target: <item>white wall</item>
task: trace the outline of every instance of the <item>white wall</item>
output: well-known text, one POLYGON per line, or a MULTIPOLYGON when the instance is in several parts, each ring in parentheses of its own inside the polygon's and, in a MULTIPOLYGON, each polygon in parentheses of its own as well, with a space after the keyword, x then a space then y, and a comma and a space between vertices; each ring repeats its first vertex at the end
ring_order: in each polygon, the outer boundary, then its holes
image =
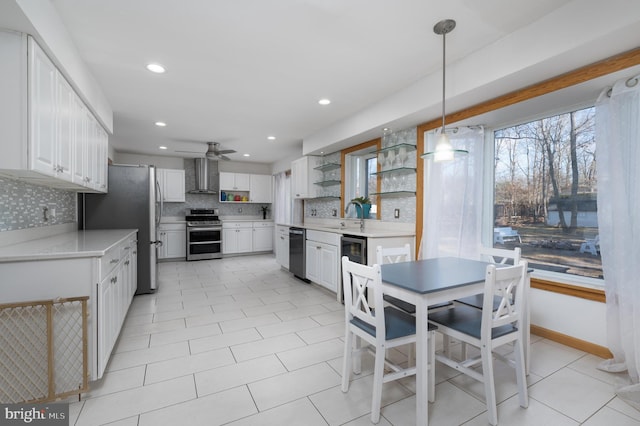
POLYGON ((570 296, 537 289, 531 289, 530 297, 531 305, 531 324, 561 333, 602 346, 607 346, 606 337, 606 304, 570 296))
POLYGON ((101 89, 81 57, 66 28, 51 1, 35 0, 1 0, 0 15, 6 10, 10 22, 5 22, 0 17, 0 24, 9 28, 27 33, 33 36, 69 81, 73 87, 109 133, 113 133, 113 111, 101 89))
POLYGON ((184 159, 179 157, 157 156, 123 153, 116 152, 114 154, 113 163, 118 164, 135 164, 154 165, 159 168, 176 169, 184 170, 184 159))

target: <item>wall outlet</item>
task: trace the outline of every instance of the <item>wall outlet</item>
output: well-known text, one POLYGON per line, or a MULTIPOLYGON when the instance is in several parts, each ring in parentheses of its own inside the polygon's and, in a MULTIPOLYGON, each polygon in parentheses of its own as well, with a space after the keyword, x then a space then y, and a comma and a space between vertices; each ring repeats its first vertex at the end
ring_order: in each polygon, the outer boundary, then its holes
POLYGON ((332 211, 332 216, 335 217, 337 216, 337 211, 338 210, 334 209, 332 211))
POLYGON ((238 213, 242 213, 242 209, 240 206, 238 209, 238 213))
POLYGON ((400 217, 400 210, 396 208, 395 210, 394 208, 394 218, 396 218, 396 219, 400 217))

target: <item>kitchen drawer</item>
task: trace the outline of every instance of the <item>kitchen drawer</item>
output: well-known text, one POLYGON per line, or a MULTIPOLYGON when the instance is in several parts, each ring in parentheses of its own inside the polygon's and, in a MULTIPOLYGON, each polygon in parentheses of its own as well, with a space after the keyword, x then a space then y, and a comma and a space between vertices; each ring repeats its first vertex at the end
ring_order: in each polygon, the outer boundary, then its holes
POLYGON ((223 225, 222 223, 223 228, 253 228, 253 223, 248 221, 246 222, 227 222, 223 221, 223 225))
POLYGON ((274 227, 275 226, 274 222, 267 221, 267 222, 262 221, 260 222, 253 222, 253 227, 256 228, 274 227))
POLYGON ((116 267, 119 262, 123 257, 124 247, 128 245, 121 243, 109 249, 100 259, 100 276, 102 280, 116 267))
POLYGON ((312 230, 306 230, 306 239, 323 243, 336 246, 340 246, 340 239, 341 235, 336 233, 331 232, 327 232, 312 230))

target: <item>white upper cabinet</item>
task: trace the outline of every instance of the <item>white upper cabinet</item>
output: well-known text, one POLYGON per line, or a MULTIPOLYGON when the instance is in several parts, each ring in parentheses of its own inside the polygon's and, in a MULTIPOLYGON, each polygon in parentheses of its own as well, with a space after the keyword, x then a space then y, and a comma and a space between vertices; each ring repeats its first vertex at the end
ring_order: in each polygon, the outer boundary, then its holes
POLYGON ((257 203, 272 203, 272 177, 268 175, 258 175, 250 174, 250 202, 257 203))
POLYGON ((161 191, 161 195, 164 202, 185 202, 185 171, 178 169, 157 169, 157 178, 161 191))
POLYGON ((250 175, 245 173, 237 173, 219 172, 220 190, 225 190, 250 191, 250 175))
POLYGON ((0 174, 19 178, 39 184, 81 191, 106 192, 107 186, 108 137, 107 133, 47 55, 32 38, 22 34, 0 31, 0 87, 2 95, 0 99, 0 126, 3 130, 3 155, 0 159, 0 174))
POLYGON ((317 165, 318 161, 316 157, 306 156, 292 162, 291 175, 292 195, 294 199, 312 198, 316 197, 317 189, 314 184, 315 180, 314 178, 317 173, 314 169, 317 165))

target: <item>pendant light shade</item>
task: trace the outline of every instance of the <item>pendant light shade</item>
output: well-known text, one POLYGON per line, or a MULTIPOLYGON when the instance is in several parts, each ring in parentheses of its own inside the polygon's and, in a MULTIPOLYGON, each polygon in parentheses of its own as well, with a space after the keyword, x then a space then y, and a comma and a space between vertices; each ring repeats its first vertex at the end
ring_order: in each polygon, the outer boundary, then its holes
POLYGON ((436 162, 447 161, 453 160, 456 156, 468 154, 468 151, 462 150, 457 150, 453 149, 446 131, 445 124, 445 104, 446 62, 446 34, 450 32, 455 28, 456 24, 454 20, 449 19, 438 22, 433 29, 436 34, 442 35, 443 45, 443 54, 442 97, 442 128, 436 144, 435 150, 421 155, 422 158, 432 159, 436 162))

